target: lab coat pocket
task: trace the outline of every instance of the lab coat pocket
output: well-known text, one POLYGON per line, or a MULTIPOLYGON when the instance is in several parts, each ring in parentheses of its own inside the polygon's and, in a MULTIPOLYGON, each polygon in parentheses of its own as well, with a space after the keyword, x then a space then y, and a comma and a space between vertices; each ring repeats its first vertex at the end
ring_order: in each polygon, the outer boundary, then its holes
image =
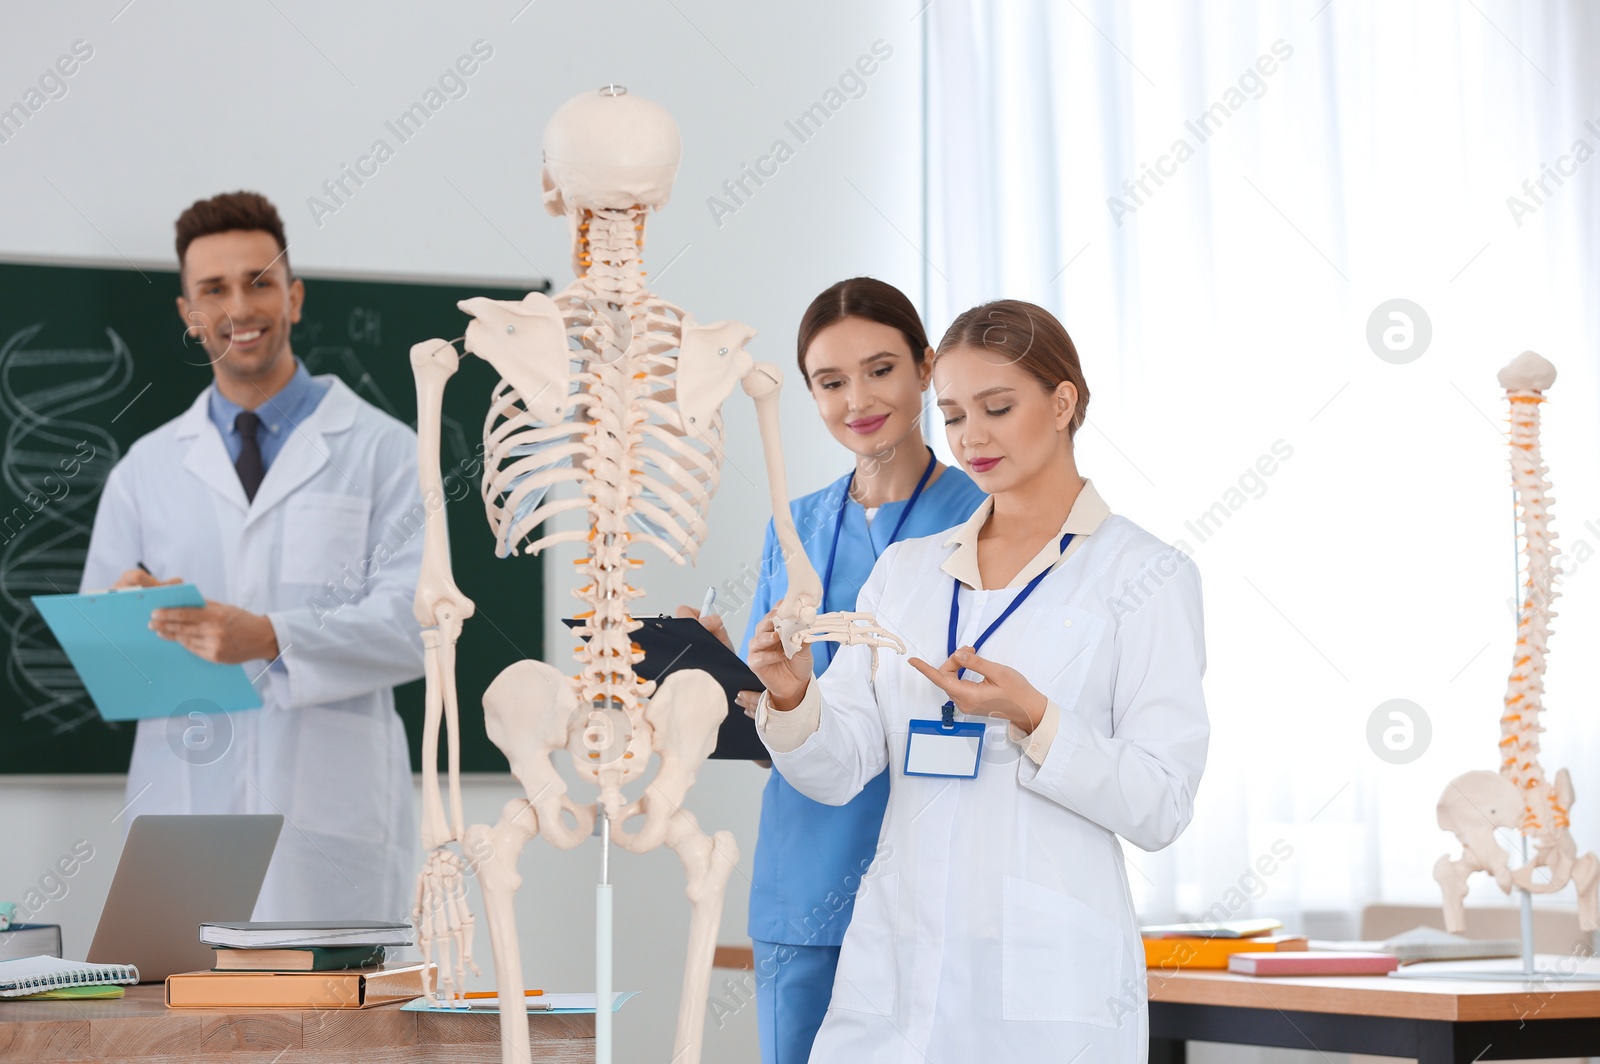
MULTIPOLYGON (((389 755, 388 734, 384 722, 361 713, 328 707, 312 706, 286 712, 297 730, 294 801, 299 815, 295 818, 308 833, 370 841, 389 841, 392 810, 385 808, 393 789, 385 783, 394 776, 389 755)), ((328 856, 337 863, 337 855, 328 856)))
POLYGON ((1114 924, 1077 899, 1020 878, 1007 876, 1003 879, 1002 978, 1003 1019, 1025 1021, 1069 1021, 1113 1028, 1130 1009, 1118 1007, 1118 995, 1126 992, 1122 984, 1125 959, 1121 933, 1114 924))
POLYGON ((864 878, 856 898, 852 919, 844 939, 829 1008, 886 1016, 893 1014, 897 988, 896 939, 898 904, 898 873, 864 878))
POLYGON ((1072 709, 1090 672, 1090 668, 1102 641, 1107 621, 1102 617, 1079 608, 1045 603, 1031 615, 1028 632, 1023 638, 1017 666, 1032 685, 1064 709, 1072 709))
POLYGON ((335 493, 299 492, 286 501, 283 519, 280 576, 281 582, 320 585, 329 580, 340 581, 342 567, 347 565, 359 580, 364 580, 363 565, 366 552, 370 502, 362 496, 335 493))

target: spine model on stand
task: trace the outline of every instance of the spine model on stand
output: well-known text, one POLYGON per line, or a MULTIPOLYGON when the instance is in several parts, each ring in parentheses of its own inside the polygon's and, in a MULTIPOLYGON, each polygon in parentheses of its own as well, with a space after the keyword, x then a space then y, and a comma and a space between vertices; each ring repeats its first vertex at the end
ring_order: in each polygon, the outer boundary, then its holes
POLYGON ((1464 848, 1461 858, 1440 857, 1433 872, 1442 889, 1447 930, 1457 933, 1465 929, 1464 901, 1472 873, 1488 871, 1504 893, 1517 888, 1532 894, 1558 892, 1571 882, 1577 889, 1580 925, 1585 932, 1600 928, 1597 893, 1600 882, 1600 859, 1591 853, 1580 856, 1570 832, 1570 811, 1575 796, 1568 769, 1558 769, 1552 782, 1540 762, 1545 669, 1556 588, 1556 533, 1550 530, 1552 491, 1540 445, 1541 408, 1557 375, 1554 366, 1530 350, 1523 353, 1498 373, 1510 407, 1510 463, 1520 537, 1521 578, 1517 633, 1502 715, 1498 771, 1471 771, 1451 780, 1437 806, 1439 826, 1455 834, 1464 848), (1498 828, 1517 832, 1525 842, 1526 859, 1514 865, 1496 837, 1498 828))

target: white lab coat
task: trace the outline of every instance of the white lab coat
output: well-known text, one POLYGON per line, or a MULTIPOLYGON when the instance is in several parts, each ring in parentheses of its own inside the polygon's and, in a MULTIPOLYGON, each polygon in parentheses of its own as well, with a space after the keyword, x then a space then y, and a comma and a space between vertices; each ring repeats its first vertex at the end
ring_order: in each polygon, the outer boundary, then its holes
MULTIPOLYGON (((1204 665, 1200 584, 1194 565, 1125 518, 1110 516, 1071 550, 979 652, 1017 669, 1057 707, 1058 730, 1037 765, 999 722, 987 722, 982 765, 975 781, 904 775, 908 719, 938 719, 943 695, 893 651, 880 651, 876 679, 869 679, 869 648, 848 646, 810 690, 821 699, 816 730, 786 754, 767 731, 786 717, 760 706, 759 723, 772 745, 774 764, 797 789, 820 802, 843 804, 888 765, 892 786, 876 860, 859 885, 853 921, 846 934, 831 1003, 810 1058, 816 1064, 969 1064, 974 1061, 1143 1064, 1148 1041, 1144 961, 1118 835, 1147 851, 1166 847, 1185 829, 1204 764, 1209 731, 1200 683, 1204 665)), ((905 640, 910 653, 936 665, 946 659, 951 577, 940 570, 952 551, 942 535, 903 542, 883 553, 857 603, 905 640)), ((970 644, 1020 591, 1011 589, 964 591, 957 645, 970 644)))
POLYGON ((129 771, 125 825, 141 814, 280 813, 286 818, 254 915, 254 919, 409 919, 418 844, 411 772, 403 723, 395 711, 391 687, 422 675, 423 651, 412 607, 423 542, 415 433, 358 397, 336 377, 327 394, 278 453, 252 502, 248 502, 219 432, 208 417, 209 387, 185 413, 137 441, 109 475, 100 501, 82 582, 84 589, 105 588, 141 560, 158 577, 182 576, 206 597, 270 617, 281 650, 280 661, 244 663, 263 700, 262 708, 194 720, 181 717, 140 721, 129 771))

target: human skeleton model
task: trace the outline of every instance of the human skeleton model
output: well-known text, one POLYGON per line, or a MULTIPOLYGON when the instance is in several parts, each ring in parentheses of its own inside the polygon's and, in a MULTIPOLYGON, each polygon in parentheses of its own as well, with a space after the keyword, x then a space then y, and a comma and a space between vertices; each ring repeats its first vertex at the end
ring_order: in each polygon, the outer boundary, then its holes
POLYGON ((1567 769, 1559 769, 1552 784, 1539 763, 1543 684, 1552 602, 1556 596, 1553 540, 1558 536, 1549 530, 1550 486, 1539 443, 1540 406, 1557 373, 1549 362, 1532 351, 1522 353, 1498 374, 1510 404, 1512 477, 1523 535, 1522 551, 1526 560, 1516 644, 1501 723, 1499 772, 1472 771, 1451 781, 1438 803, 1438 825, 1456 834, 1464 849, 1459 861, 1441 856, 1433 872, 1442 889, 1447 930, 1458 933, 1466 927, 1463 904, 1472 872, 1490 871, 1502 891, 1509 894, 1514 886, 1532 894, 1559 892, 1571 881, 1577 889, 1580 926, 1587 932, 1600 927, 1596 888, 1600 881, 1600 861, 1592 852, 1579 857, 1569 830, 1569 812, 1575 795, 1567 769), (1532 855, 1513 869, 1495 834, 1499 828, 1514 829, 1535 846, 1532 855))
MULTIPOLYGON (((507 667, 484 692, 485 727, 527 795, 506 804, 496 824, 464 826, 458 771, 455 644, 475 606, 452 581, 438 446, 442 395, 459 359, 452 342, 431 339, 410 349, 418 393, 421 489, 428 505, 423 566, 414 605, 426 650, 422 841, 428 853, 414 911, 424 957, 438 960, 446 996, 462 990, 474 925, 463 896, 469 867, 479 878, 491 934, 505 1064, 528 1058, 528 1030, 513 908, 519 851, 536 835, 565 850, 600 832, 604 870, 609 838, 635 854, 670 845, 686 868, 693 915, 672 1061, 693 1064, 699 1060, 711 966, 726 881, 739 856, 729 831, 708 836, 682 804, 714 742, 728 705, 719 683, 701 670, 677 670, 658 685, 635 676, 642 653, 629 634, 640 627, 627 608, 642 592, 629 583, 635 547, 650 546, 680 565, 693 559, 706 534, 705 513, 719 481, 723 430, 720 405, 739 382, 756 403, 778 536, 786 549, 791 587, 776 620, 788 653, 817 640, 904 648, 865 614, 816 614, 823 592, 791 521, 778 433, 779 370, 744 351, 754 331, 734 321, 703 324, 645 288, 641 257, 645 216, 667 202, 680 153, 677 126, 661 106, 612 86, 571 99, 553 116, 544 134, 544 203, 570 223, 576 281, 552 298, 533 292, 519 302, 469 298, 464 350, 489 362, 499 375, 485 423, 482 492, 499 554, 537 553, 557 543, 582 542, 578 673, 569 677, 550 664, 526 659, 507 667), (575 803, 551 759, 563 748, 599 794, 595 805, 575 803), (447 726, 449 817, 441 795, 436 762, 441 718, 447 726), (586 514, 586 528, 535 535, 544 521, 569 510, 586 514), (644 774, 653 750, 660 769, 641 797, 629 801, 622 788, 644 774), (576 484, 575 498, 546 501, 550 488, 576 484)), ((602 873, 597 924, 597 1058, 609 1060, 609 888, 602 873)))

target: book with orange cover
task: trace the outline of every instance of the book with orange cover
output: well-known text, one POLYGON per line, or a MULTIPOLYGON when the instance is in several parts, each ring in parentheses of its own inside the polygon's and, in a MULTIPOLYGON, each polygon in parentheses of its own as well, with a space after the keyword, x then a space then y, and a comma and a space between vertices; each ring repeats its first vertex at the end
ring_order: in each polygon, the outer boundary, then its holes
POLYGON ((1302 935, 1279 935, 1245 938, 1147 938, 1143 940, 1147 969, 1169 971, 1184 969, 1205 969, 1224 970, 1228 968, 1229 957, 1236 953, 1255 952, 1301 951, 1307 950, 1307 938, 1302 935))
POLYGON ((362 970, 307 972, 237 971, 201 971, 168 975, 166 982, 166 1005, 175 1008, 195 1007, 300 1008, 322 1009, 364 1008, 416 998, 431 990, 437 965, 420 963, 402 967, 362 970))

